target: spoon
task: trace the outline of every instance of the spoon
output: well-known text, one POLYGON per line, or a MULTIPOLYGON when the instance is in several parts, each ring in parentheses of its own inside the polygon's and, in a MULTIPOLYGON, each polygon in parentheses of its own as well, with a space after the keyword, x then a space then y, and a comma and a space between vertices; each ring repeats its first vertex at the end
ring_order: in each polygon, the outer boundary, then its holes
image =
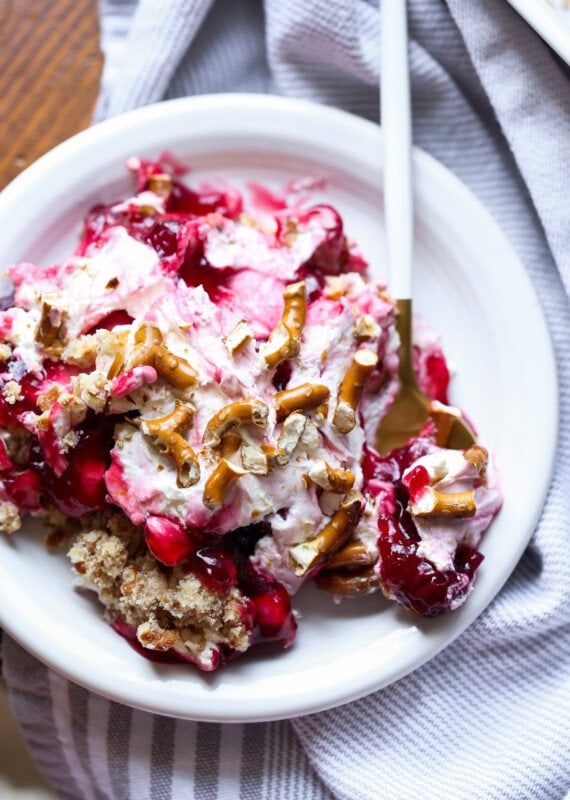
POLYGON ((398 375, 400 385, 395 399, 377 428, 376 441, 378 452, 384 456, 394 449, 404 445, 421 431, 430 416, 433 420, 437 430, 436 440, 438 445, 456 449, 469 448, 475 441, 475 434, 454 408, 433 402, 419 389, 413 372, 412 349, 412 293, 413 197, 411 153, 412 148, 410 87, 408 63, 408 38, 406 4, 405 0, 383 0, 381 7, 382 42, 381 63, 381 112, 384 142, 384 190, 385 212, 391 282, 391 293, 396 302, 396 329, 400 337, 398 375))

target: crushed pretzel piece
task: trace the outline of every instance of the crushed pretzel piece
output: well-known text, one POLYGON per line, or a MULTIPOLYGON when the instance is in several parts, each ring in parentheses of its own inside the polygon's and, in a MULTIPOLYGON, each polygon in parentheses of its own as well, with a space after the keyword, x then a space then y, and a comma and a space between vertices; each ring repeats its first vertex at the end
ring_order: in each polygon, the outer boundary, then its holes
POLYGON ((192 447, 180 433, 191 425, 194 415, 194 408, 177 399, 173 411, 167 416, 156 419, 143 419, 137 418, 129 421, 151 437, 154 443, 162 453, 169 456, 173 461, 177 469, 177 483, 180 488, 187 488, 198 482, 200 475, 200 469, 198 460, 192 447))
POLYGON ((322 384, 310 383, 305 383, 295 387, 278 392, 274 396, 274 401, 276 409, 276 418, 279 423, 293 412, 310 409, 318 406, 328 399, 330 395, 330 391, 327 386, 322 384))
POLYGON ((268 341, 261 349, 262 354, 269 368, 274 369, 282 361, 297 355, 300 347, 300 338, 305 321, 306 309, 306 285, 303 280, 286 287, 283 293, 284 301, 284 308, 281 319, 270 335, 268 341))
POLYGON ((345 275, 340 275, 336 276, 332 275, 325 277, 325 283, 324 296, 330 299, 337 300, 346 295, 348 288, 347 281, 345 275))
POLYGON ((351 471, 340 467, 334 468, 323 459, 318 459, 311 467, 309 471, 309 476, 313 482, 327 491, 344 494, 352 489, 356 475, 351 471))
POLYGON ((226 459, 222 459, 216 466, 209 476, 206 482, 203 495, 203 502, 209 509, 214 510, 220 508, 223 504, 226 495, 233 482, 247 473, 245 470, 231 463, 226 459))
POLYGON ((276 462, 281 466, 285 466, 289 461, 300 440, 306 424, 306 419, 302 413, 294 412, 288 416, 283 423, 282 429, 278 439, 278 452, 275 458, 276 462))
POLYGON ((309 451, 317 450, 321 445, 322 441, 316 424, 307 419, 307 421, 301 436, 301 444, 309 451))
POLYGON ((308 540, 295 545, 289 549, 289 556, 291 564, 295 569, 295 574, 299 577, 305 576, 309 571, 326 563, 331 556, 343 546, 354 532, 362 514, 363 508, 363 495, 357 491, 351 491, 346 495, 337 511, 325 526, 315 536, 308 540))
POLYGON ((355 323, 354 335, 357 340, 365 340, 377 337, 380 331, 380 327, 374 320, 370 314, 365 314, 359 317, 358 317, 355 323))
POLYGON ((261 450, 266 456, 270 462, 274 461, 278 453, 278 447, 274 444, 269 442, 265 442, 261 444, 261 450))
POLYGON ((241 320, 226 337, 223 337, 223 341, 231 356, 233 356, 240 352, 248 344, 254 339, 254 333, 252 329, 249 325, 246 320, 241 320))
POLYGON ((244 442, 241 446, 240 454, 243 468, 247 471, 259 475, 267 475, 269 471, 269 465, 268 458, 262 448, 255 445, 244 442))
POLYGON ((477 511, 474 497, 474 490, 452 493, 441 492, 428 485, 416 499, 408 504, 408 509, 414 516, 423 517, 441 516, 458 518, 473 517, 477 511))
POLYGON ((480 445, 474 444, 464 452, 463 457, 467 461, 472 465, 478 474, 480 474, 486 469, 488 462, 488 451, 480 445))
POLYGON ((9 380, 4 384, 2 388, 1 393, 6 403, 10 405, 14 405, 17 401, 21 399, 22 394, 20 385, 17 381, 9 380))
POLYGON ((67 312, 58 308, 50 302, 45 294, 42 302, 41 313, 41 317, 36 328, 35 341, 41 346, 43 350, 51 355, 60 355, 65 346, 63 334, 64 324, 67 318, 67 312))
POLYGON ((22 524, 18 508, 12 501, 0 501, 0 532, 8 534, 14 533, 20 529, 22 524))
POLYGON ((136 635, 138 640, 142 646, 148 649, 163 652, 167 651, 174 647, 179 642, 180 638, 179 633, 175 630, 166 630, 160 627, 155 620, 148 620, 137 627, 136 635))
POLYGON ((266 427, 269 411, 268 407, 263 401, 255 399, 245 399, 228 404, 214 414, 208 422, 203 437, 203 445, 212 449, 220 444, 222 435, 231 428, 251 424, 261 428, 266 427))
POLYGON ((379 578, 373 566, 369 566, 358 570, 321 571, 315 578, 315 582, 318 588, 327 591, 332 595, 354 597, 366 595, 376 591, 380 588, 379 578))
POLYGON ((356 424, 356 410, 365 384, 369 376, 378 363, 377 353, 365 348, 357 350, 339 388, 338 400, 333 419, 333 424, 340 433, 345 434, 353 430, 356 424))
POLYGON ((170 175, 166 173, 157 173, 149 176, 148 175, 147 182, 148 189, 160 197, 165 198, 169 195, 172 189, 172 179, 170 175))

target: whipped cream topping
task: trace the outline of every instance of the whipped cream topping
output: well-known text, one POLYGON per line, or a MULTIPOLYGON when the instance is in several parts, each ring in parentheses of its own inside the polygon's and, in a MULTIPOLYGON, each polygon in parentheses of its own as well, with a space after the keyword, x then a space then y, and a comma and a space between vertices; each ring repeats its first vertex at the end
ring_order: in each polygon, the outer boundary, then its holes
POLYGON ((474 492, 473 498, 475 509, 474 515, 465 517, 434 515, 423 516, 425 493, 409 504, 408 509, 413 515, 415 525, 421 539, 417 552, 418 556, 424 557, 438 569, 444 571, 453 569, 455 556, 458 546, 462 544, 474 549, 478 547, 482 535, 502 505, 502 497, 498 488, 498 479, 492 467, 487 466, 483 480, 478 469, 464 457, 463 451, 441 449, 417 459, 403 474, 404 485, 412 472, 422 466, 428 474, 431 488, 449 494, 474 492))

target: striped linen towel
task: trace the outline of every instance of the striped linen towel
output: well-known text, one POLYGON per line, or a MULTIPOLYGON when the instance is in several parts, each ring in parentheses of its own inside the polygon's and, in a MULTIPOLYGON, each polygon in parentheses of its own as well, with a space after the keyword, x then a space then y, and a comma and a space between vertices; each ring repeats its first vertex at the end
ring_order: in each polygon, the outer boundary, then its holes
MULTIPOLYGON (((8 639, 4 644, 4 672, 13 707, 39 765, 64 799, 168 800, 181 798, 354 799, 480 798, 551 799, 570 797, 570 345, 570 221, 570 85, 568 71, 503 0, 410 0, 411 58, 415 142, 448 166, 486 205, 516 248, 543 304, 556 350, 561 390, 561 425, 556 467, 548 499, 532 542, 503 592, 465 635, 428 664, 383 691, 343 708, 287 722, 228 726, 175 721, 131 710, 94 696, 50 672, 8 639)), ((105 73, 97 114, 99 119, 161 98, 231 90, 281 93, 332 104, 375 120, 378 114, 378 9, 363 0, 138 0, 101 0, 105 73)))

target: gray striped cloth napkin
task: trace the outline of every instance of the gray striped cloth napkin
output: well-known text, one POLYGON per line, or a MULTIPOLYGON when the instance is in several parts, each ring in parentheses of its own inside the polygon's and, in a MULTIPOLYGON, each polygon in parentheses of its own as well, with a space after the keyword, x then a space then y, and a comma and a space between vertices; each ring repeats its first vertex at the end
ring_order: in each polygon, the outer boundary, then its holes
MULTIPOLYGON (((36 760, 61 796, 70 800, 159 800, 235 798, 275 800, 465 798, 558 799, 570 796, 570 392, 570 221, 570 84, 567 70, 504 0, 410 0, 411 54, 415 142, 451 168, 477 195, 496 218, 522 258, 546 312, 558 359, 562 420, 556 468, 546 506, 532 542, 502 593, 466 634, 427 665, 383 691, 339 709, 287 722, 229 726, 174 721, 134 711, 94 696, 50 672, 9 640, 4 642, 4 674, 15 711, 36 760)), ((101 0, 102 26, 106 63, 98 118, 166 97, 231 90, 273 92, 312 99, 377 119, 378 9, 363 0, 138 0, 101 0)))

